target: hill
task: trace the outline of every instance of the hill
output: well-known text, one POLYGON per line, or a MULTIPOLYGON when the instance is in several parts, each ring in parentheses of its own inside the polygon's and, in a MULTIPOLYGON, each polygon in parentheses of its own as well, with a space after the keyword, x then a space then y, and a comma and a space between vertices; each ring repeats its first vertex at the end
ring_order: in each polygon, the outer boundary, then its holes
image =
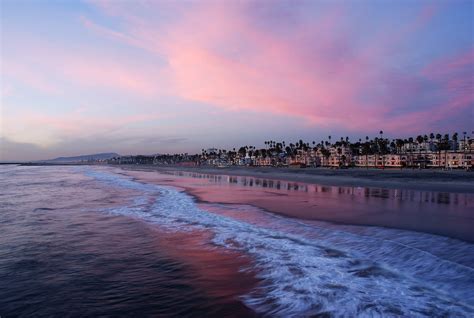
POLYGON ((77 156, 65 157, 59 157, 54 159, 46 160, 41 161, 43 162, 57 163, 76 162, 89 161, 104 160, 109 159, 115 157, 119 157, 120 155, 116 153, 100 153, 96 154, 82 155, 77 156))

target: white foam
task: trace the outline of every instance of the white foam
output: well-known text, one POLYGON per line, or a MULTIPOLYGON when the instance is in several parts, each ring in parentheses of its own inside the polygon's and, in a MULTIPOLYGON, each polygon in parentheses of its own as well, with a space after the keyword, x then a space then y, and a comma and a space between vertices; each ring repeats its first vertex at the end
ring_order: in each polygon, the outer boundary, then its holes
MULTIPOLYGON (((193 198, 185 193, 171 187, 140 183, 124 176, 90 170, 86 174, 102 182, 136 191, 135 197, 131 205, 115 209, 110 212, 133 216, 163 226, 172 231, 189 231, 197 229, 208 229, 214 233, 213 243, 231 249, 236 249, 254 257, 262 283, 259 288, 244 297, 244 301, 257 311, 276 316, 308 316, 325 312, 338 316, 405 316, 416 317, 444 315, 466 317, 473 316, 474 284, 474 270, 470 267, 447 260, 395 240, 387 239, 387 235, 361 235, 333 227, 324 227, 320 224, 289 219, 254 210, 253 213, 260 213, 260 220, 231 217, 210 212, 198 207, 193 198)), ((415 237, 433 240, 434 245, 439 237, 404 231, 415 237)), ((380 233, 387 230, 380 228, 371 229, 380 233)), ((242 206, 242 214, 249 207, 242 206)), ((472 253, 472 246, 468 245, 468 251, 472 253)))

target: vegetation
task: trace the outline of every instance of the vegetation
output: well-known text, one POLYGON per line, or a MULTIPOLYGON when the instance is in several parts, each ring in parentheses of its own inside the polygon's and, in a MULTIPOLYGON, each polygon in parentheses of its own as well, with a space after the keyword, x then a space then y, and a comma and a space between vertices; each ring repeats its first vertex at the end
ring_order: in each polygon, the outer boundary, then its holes
MULTIPOLYGON (((202 149, 200 154, 190 155, 186 153, 180 154, 163 154, 151 156, 143 156, 117 157, 110 160, 112 162, 143 164, 171 164, 188 163, 201 164, 210 162, 216 165, 223 164, 253 164, 252 160, 262 160, 273 166, 288 164, 288 160, 298 162, 298 158, 309 153, 317 153, 323 166, 328 165, 330 158, 335 158, 339 165, 344 166, 350 165, 352 156, 365 156, 366 167, 368 168, 369 156, 375 156, 377 162, 381 161, 381 167, 385 169, 385 159, 388 154, 403 154, 409 156, 405 165, 414 166, 425 168, 427 164, 427 153, 437 153, 439 159, 444 153, 444 162, 447 162, 448 151, 470 152, 472 148, 472 139, 463 131, 463 137, 460 141, 456 132, 451 137, 447 134, 432 133, 414 137, 389 139, 384 137, 384 133, 381 129, 377 137, 371 139, 366 135, 365 140, 359 139, 352 143, 349 137, 340 137, 338 141, 332 142, 332 136, 328 136, 326 140, 306 142, 301 139, 294 142, 268 140, 264 142, 264 147, 260 148, 250 145, 240 146, 231 150, 223 149, 202 149)), ((440 167, 441 167, 441 160, 437 160, 440 167)))

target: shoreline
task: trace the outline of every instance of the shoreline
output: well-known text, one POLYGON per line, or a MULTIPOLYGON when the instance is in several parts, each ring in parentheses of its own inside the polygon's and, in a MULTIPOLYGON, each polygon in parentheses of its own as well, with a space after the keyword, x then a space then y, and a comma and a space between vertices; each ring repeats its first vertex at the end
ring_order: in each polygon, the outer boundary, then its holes
POLYGON ((165 166, 153 165, 107 165, 113 167, 135 170, 166 172, 182 172, 232 176, 260 178, 274 180, 297 182, 330 186, 359 187, 370 188, 396 189, 456 193, 474 193, 474 173, 462 171, 412 170, 413 169, 399 170, 361 169, 354 170, 347 169, 308 168, 302 169, 263 167, 228 167, 222 168, 202 167, 165 166))
POLYGON ((117 166, 127 175, 141 182, 170 186, 181 189, 194 198, 199 203, 249 205, 290 218, 328 222, 341 225, 351 225, 374 226, 440 235, 468 242, 474 242, 470 209, 474 202, 471 193, 447 193, 425 190, 365 188, 338 185, 334 186, 318 185, 300 182, 273 180, 265 174, 265 179, 260 179, 259 175, 232 177, 225 173, 206 170, 188 169, 182 175, 183 169, 156 169, 156 167, 127 166, 117 166))
POLYGON ((190 166, 168 165, 154 165, 142 164, 138 165, 128 164, 117 165, 113 164, 75 163, 23 163, 12 165, 29 166, 101 166, 135 170, 165 172, 181 172, 240 177, 251 177, 277 181, 283 181, 332 186, 409 190, 442 192, 449 193, 474 193, 474 172, 467 172, 463 170, 435 170, 427 169, 423 170, 417 169, 387 169, 383 170, 374 168, 364 169, 366 168, 333 169, 324 167, 312 168, 305 168, 247 167, 234 166, 228 167, 190 166))

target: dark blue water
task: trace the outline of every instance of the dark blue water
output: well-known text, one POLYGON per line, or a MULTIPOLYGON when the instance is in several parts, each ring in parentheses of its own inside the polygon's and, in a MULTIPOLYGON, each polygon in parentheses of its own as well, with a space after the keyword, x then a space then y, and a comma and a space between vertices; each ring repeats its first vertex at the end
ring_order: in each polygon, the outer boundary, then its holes
POLYGON ((107 209, 126 206, 132 191, 105 186, 71 168, 25 167, 5 167, 1 168, 0 187, 0 317, 65 316, 171 316, 252 316, 253 312, 243 305, 231 285, 235 278, 222 271, 222 267, 232 267, 233 258, 219 258, 220 264, 204 263, 209 271, 214 271, 213 275, 206 277, 181 255, 170 253, 170 246, 183 244, 183 238, 164 235, 146 223, 129 217, 106 213, 107 209))
POLYGON ((170 187, 140 182, 117 169, 86 167, 25 167, 3 166, 0 171, 0 316, 190 316, 241 317, 259 315, 280 316, 393 317, 472 317, 474 313, 474 246, 470 243, 430 234, 374 227, 355 227, 285 218, 247 205, 200 204, 181 190, 170 187))

